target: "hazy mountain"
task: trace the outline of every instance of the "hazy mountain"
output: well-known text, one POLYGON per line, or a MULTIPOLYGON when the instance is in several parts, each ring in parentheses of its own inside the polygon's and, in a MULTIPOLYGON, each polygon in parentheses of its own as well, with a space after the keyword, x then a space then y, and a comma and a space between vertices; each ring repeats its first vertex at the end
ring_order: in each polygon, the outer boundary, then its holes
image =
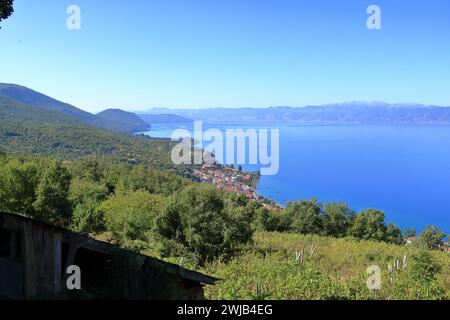
POLYGON ((118 109, 107 109, 97 114, 96 116, 101 119, 105 121, 107 129, 111 130, 132 132, 148 130, 150 126, 134 113, 128 112, 118 109))
POLYGON ((201 120, 209 122, 224 122, 235 123, 246 122, 261 123, 282 122, 305 123, 356 123, 379 124, 450 124, 450 107, 427 106, 413 103, 397 104, 390 104, 382 102, 372 102, 368 103, 364 102, 352 101, 352 102, 336 104, 330 104, 319 106, 309 106, 301 108, 283 107, 257 108, 241 108, 237 109, 229 108, 191 109, 157 109, 149 110, 146 114, 164 113, 168 112, 196 120, 201 120))
POLYGON ((130 132, 148 130, 148 124, 155 123, 187 122, 193 120, 202 120, 207 122, 250 123, 266 123, 281 122, 304 123, 356 123, 379 124, 450 124, 450 107, 427 106, 414 103, 392 104, 377 101, 369 103, 365 102, 353 101, 345 103, 316 106, 309 106, 301 108, 283 107, 257 108, 238 108, 180 109, 153 109, 138 115, 116 109, 110 109, 95 115, 63 102, 22 86, 11 84, 0 84, 0 97, 17 102, 32 108, 57 112, 68 116, 82 123, 112 130, 130 132))
POLYGON ((170 114, 166 113, 164 114, 148 114, 138 115, 140 118, 148 124, 159 123, 179 123, 192 122, 192 120, 175 114, 170 114))

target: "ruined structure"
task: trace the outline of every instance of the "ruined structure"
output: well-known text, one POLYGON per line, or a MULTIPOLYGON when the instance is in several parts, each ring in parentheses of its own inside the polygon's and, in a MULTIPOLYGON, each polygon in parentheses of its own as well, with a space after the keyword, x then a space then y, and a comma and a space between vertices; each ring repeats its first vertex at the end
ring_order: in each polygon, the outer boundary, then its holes
POLYGON ((217 279, 157 259, 121 249, 109 243, 100 241, 28 218, 14 214, 0 213, 0 299, 203 299, 203 285, 214 285, 217 279), (81 271, 81 290, 68 290, 66 284, 68 275, 65 270, 72 265, 79 266, 81 271))

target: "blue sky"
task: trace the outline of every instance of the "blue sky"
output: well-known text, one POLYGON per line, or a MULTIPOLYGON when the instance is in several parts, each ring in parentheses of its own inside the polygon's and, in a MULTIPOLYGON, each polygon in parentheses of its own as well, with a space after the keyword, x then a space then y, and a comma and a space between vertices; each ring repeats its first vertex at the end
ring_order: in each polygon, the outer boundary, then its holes
POLYGON ((157 107, 263 107, 281 105, 300 106, 353 100, 399 102, 415 102, 450 106, 450 1, 446 0, 369 0, 317 0, 311 1, 291 0, 73 0, 15 0, 15 14, 3 23, 0 32, 0 81, 21 84, 90 111, 99 111, 107 107, 141 110, 157 107), (367 30, 367 7, 372 4, 380 5, 382 15, 382 30, 367 30), (81 30, 71 31, 66 28, 67 6, 75 4, 81 8, 81 30))

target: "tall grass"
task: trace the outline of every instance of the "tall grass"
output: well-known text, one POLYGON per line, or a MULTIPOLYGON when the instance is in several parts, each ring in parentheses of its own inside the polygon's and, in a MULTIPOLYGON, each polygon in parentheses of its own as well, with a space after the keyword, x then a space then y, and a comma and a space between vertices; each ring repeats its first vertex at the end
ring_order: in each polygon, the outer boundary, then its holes
POLYGON ((210 299, 448 299, 450 295, 450 255, 443 252, 432 252, 433 257, 442 267, 436 281, 426 284, 414 282, 410 275, 411 267, 408 263, 410 257, 417 253, 417 248, 410 246, 393 245, 384 243, 358 240, 350 238, 337 239, 325 237, 306 235, 259 232, 254 235, 254 243, 231 261, 225 262, 217 261, 206 266, 204 271, 224 280, 215 286, 206 288, 206 296, 210 299), (382 285, 380 290, 368 290, 366 283, 370 275, 365 272, 370 265, 377 265, 381 268, 382 285), (392 264, 392 273, 388 272, 388 264, 392 264), (403 259, 406 254, 406 266, 403 268, 403 259), (399 259, 399 270, 395 267, 399 259))

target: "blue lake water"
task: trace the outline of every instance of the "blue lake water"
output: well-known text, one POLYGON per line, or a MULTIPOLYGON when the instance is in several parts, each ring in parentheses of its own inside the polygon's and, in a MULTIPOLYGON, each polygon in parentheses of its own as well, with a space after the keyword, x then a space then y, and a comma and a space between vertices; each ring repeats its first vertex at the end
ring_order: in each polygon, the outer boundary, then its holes
MULTIPOLYGON (((316 198, 320 201, 344 201, 355 210, 374 208, 382 210, 386 213, 386 220, 395 224, 402 228, 415 228, 422 231, 426 225, 436 225, 445 232, 450 233, 450 126, 368 125, 306 125, 276 124, 268 126, 211 124, 204 125, 204 129, 215 128, 223 131, 228 128, 269 128, 280 129, 280 166, 278 174, 271 176, 263 176, 258 185, 257 192, 282 204, 295 200, 316 198)), ((155 137, 170 137, 173 130, 182 127, 192 130, 192 126, 184 124, 172 124, 170 125, 152 125, 152 131, 145 133, 155 137)), ((255 170, 258 166, 243 165, 244 169, 255 170)))

